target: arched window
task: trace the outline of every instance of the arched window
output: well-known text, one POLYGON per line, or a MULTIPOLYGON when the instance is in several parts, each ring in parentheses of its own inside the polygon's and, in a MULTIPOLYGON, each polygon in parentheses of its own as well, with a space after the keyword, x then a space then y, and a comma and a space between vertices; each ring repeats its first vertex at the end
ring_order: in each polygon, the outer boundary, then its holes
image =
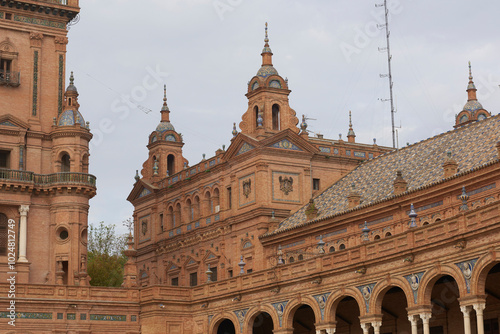
POLYGON ((339 247, 340 250, 342 250, 346 248, 344 244, 341 244, 339 247))
POLYGON ((61 158, 61 172, 70 172, 70 157, 66 152, 61 158))
POLYGON ((280 110, 279 105, 275 104, 272 107, 272 126, 273 130, 280 130, 280 110))
POLYGON ((214 208, 214 213, 218 213, 220 210, 220 205, 219 190, 216 188, 215 188, 212 196, 212 200, 214 208))
POLYGON ((204 202, 203 215, 209 215, 213 213, 213 205, 210 193, 211 192, 207 191, 204 196, 204 202))
POLYGON ((167 230, 172 228, 175 227, 174 219, 175 215, 174 211, 172 206, 170 206, 167 211, 167 230))
POLYGON ((193 215, 192 220, 199 219, 200 217, 200 200, 198 196, 197 195, 194 199, 193 206, 193 215))
POLYGON ((303 256, 301 253, 298 257, 299 262, 301 260, 303 260, 303 256))
POLYGON ((385 235, 385 237, 389 237, 393 235, 389 232, 388 231, 385 235))
POLYGON ((254 108, 255 124, 256 129, 259 126, 258 121, 258 108, 256 105, 254 108))
POLYGON ((173 227, 177 227, 176 226, 181 224, 181 208, 180 203, 177 203, 177 204, 173 213, 172 224, 173 227))
POLYGON ((289 263, 293 263, 295 261, 294 257, 290 257, 289 259, 289 263))
POLYGON ((333 246, 332 245, 329 249, 329 253, 335 252, 335 247, 333 246))
POLYGON ((175 174, 175 159, 174 155, 170 154, 169 154, 167 158, 167 165, 168 175, 172 175, 175 174))
POLYGON ((187 212, 188 221, 190 221, 194 220, 194 209, 190 199, 188 199, 186 203, 186 207, 185 209, 187 212))
POLYGON ((6 215, 2 213, 0 213, 0 255, 7 255, 8 235, 8 219, 6 215))
POLYGON ((378 240, 381 239, 380 235, 376 235, 374 238, 374 240, 378 240))

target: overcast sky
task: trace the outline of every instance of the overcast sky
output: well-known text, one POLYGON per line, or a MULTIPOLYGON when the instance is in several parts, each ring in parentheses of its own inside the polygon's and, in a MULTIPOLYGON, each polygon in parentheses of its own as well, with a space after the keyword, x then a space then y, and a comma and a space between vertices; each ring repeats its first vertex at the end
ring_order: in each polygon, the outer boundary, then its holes
MULTIPOLYGON (((308 129, 336 140, 340 132, 346 139, 350 109, 357 142, 372 143, 375 137, 379 145, 392 146, 390 104, 381 100, 389 98, 388 79, 378 76, 387 73, 387 54, 377 49, 385 46, 385 33, 376 26, 383 23, 383 8, 376 8, 374 1, 329 0, 81 0, 80 21, 70 29, 66 72, 74 71, 81 111, 94 136, 91 146, 90 172, 97 176, 97 196, 91 200, 89 223, 103 222, 120 226, 122 221, 132 216, 133 207, 126 199, 133 186, 135 172, 148 157, 147 138, 159 122, 163 95, 163 84, 167 84, 167 95, 171 122, 184 138, 184 155, 192 166, 200 161, 204 152, 209 158, 223 145, 229 146, 233 122, 239 123, 247 107, 247 83, 260 68, 265 22, 269 24, 270 46, 274 54, 273 63, 279 74, 289 80, 291 106, 299 117, 303 114, 310 118, 308 129)), ((468 64, 470 59, 480 102, 494 115, 500 111, 499 24, 500 3, 496 0, 481 1, 447 0, 389 0, 393 81, 397 112, 395 116, 400 147, 452 129, 455 114, 462 110, 467 98, 468 64)))

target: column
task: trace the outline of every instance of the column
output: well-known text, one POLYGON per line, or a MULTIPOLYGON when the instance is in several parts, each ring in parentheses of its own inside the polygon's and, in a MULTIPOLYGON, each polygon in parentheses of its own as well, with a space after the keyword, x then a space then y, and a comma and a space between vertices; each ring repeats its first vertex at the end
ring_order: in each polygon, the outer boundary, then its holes
POLYGON ((380 334, 380 328, 382 324, 382 322, 380 321, 375 321, 370 324, 374 327, 374 334, 380 334))
POLYGON ((484 310, 486 306, 485 303, 475 303, 477 304, 473 304, 473 307, 476 312, 477 324, 477 333, 480 334, 484 334, 484 329, 483 310, 484 310))
POLYGON ((413 334, 417 334, 418 328, 418 315, 409 315, 408 318, 411 323, 411 333, 413 334))
POLYGON ((18 262, 28 262, 27 257, 26 259, 27 233, 27 214, 29 210, 29 205, 21 205, 19 208, 20 215, 19 234, 19 255, 18 262))
POLYGON ((369 334, 369 330, 371 325, 370 323, 361 323, 361 327, 363 331, 363 334, 369 334))
POLYGON ((464 322, 464 334, 471 334, 471 329, 470 316, 471 306, 460 306, 460 308, 463 314, 464 322))
POLYGON ((423 322, 423 334, 430 334, 429 323, 429 321, 432 315, 432 313, 423 313, 419 315, 423 322))

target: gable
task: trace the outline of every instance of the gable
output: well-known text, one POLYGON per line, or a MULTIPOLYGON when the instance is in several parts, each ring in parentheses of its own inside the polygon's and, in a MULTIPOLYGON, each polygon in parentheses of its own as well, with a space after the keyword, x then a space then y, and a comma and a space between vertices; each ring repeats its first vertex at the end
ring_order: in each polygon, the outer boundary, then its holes
POLYGON ((138 180, 134 185, 134 186, 127 199, 130 202, 146 196, 149 195, 154 192, 157 188, 153 186, 142 180, 138 180))
POLYGON ((25 129, 29 129, 29 125, 25 122, 14 116, 10 114, 8 114, 0 116, 0 125, 6 126, 17 127, 25 129))

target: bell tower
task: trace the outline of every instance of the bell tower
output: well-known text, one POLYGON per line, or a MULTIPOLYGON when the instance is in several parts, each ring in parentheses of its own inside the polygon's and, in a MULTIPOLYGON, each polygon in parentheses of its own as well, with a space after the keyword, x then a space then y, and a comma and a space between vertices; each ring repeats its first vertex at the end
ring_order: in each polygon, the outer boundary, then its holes
POLYGON ((166 86, 164 86, 164 92, 163 105, 161 109, 161 121, 149 137, 149 141, 147 146, 149 150, 149 158, 144 163, 141 173, 144 179, 153 182, 177 173, 181 171, 188 162, 182 155, 183 140, 181 135, 177 133, 174 127, 170 122, 170 111, 167 104, 166 91, 166 86))
POLYGON ((299 121, 294 110, 290 108, 288 96, 291 92, 288 87, 288 80, 281 77, 273 66, 272 61, 273 54, 269 45, 269 41, 266 22, 265 31, 265 44, 261 54, 262 58, 262 65, 255 76, 249 81, 247 94, 248 102, 248 110, 242 115, 242 120, 239 125, 242 133, 249 135, 258 139, 264 138, 283 130, 290 129, 297 133, 299 132, 297 125, 299 121))

